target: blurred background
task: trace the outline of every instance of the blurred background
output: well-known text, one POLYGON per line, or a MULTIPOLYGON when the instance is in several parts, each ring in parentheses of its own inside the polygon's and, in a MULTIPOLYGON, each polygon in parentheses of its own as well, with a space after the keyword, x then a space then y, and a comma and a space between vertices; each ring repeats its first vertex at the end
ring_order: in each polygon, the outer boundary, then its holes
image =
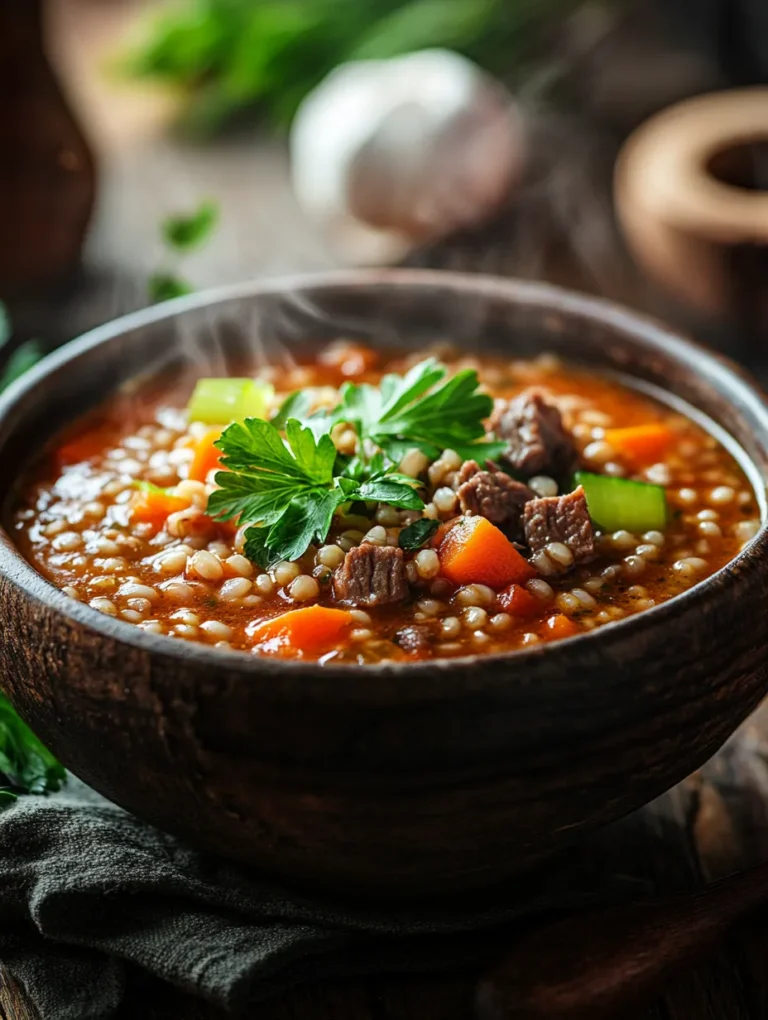
POLYGON ((0 296, 14 328, 8 351, 36 342, 45 350, 115 315, 185 291, 254 277, 348 265, 420 265, 545 279, 619 300, 665 319, 760 370, 768 323, 768 195, 768 4, 760 0, 140 0, 0 0, 0 296))

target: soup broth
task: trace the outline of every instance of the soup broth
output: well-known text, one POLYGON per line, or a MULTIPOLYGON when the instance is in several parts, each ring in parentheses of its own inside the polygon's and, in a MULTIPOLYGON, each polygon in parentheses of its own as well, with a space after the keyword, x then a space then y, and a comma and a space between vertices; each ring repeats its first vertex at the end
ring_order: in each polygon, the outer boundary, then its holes
POLYGON ((191 393, 172 388, 117 398, 52 445, 23 484, 10 526, 30 564, 70 597, 152 634, 255 654, 334 662, 363 663, 508 652, 587 632, 651 608, 688 589, 724 566, 759 529, 759 512, 752 488, 732 454, 693 420, 614 380, 591 375, 546 356, 528 361, 465 357, 441 348, 439 361, 429 353, 386 356, 355 342, 341 341, 325 349, 316 363, 260 371, 258 379, 203 380, 191 393))

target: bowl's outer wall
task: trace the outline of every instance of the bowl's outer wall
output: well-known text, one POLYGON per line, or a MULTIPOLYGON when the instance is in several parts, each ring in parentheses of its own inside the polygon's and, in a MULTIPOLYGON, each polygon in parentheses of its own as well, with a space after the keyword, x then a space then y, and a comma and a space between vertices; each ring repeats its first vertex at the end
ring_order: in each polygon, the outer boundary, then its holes
MULTIPOLYGON (((766 688, 765 558, 766 538, 763 531, 741 557, 711 580, 665 606, 582 638, 512 656, 366 670, 288 665, 154 638, 68 601, 33 572, 4 537, 0 543, 0 662, 4 686, 23 715, 72 771, 134 813, 214 850, 289 875, 378 892, 396 888, 417 893, 489 883, 554 850, 576 834, 622 815, 663 791, 705 761, 758 702, 766 688)), ((3 493, 50 430, 106 398, 117 382, 162 364, 182 368, 181 346, 194 344, 196 372, 209 357, 236 364, 258 330, 268 355, 297 336, 304 343, 343 332, 389 346, 402 338, 453 338, 467 348, 506 347, 517 355, 549 349, 578 361, 631 372, 694 403, 730 431, 748 452, 763 486, 768 475, 766 412, 758 397, 729 369, 626 313, 553 290, 497 281, 409 273, 308 289, 297 302, 280 294, 239 298, 127 330, 38 376, 0 419, 0 481, 3 493)))

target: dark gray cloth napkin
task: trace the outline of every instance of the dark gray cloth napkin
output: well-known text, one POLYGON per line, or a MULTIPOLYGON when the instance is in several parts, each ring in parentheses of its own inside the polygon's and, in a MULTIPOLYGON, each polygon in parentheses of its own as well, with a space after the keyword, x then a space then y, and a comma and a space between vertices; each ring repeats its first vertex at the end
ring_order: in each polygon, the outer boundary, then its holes
POLYGON ((123 997, 129 968, 137 968, 233 1012, 304 980, 359 974, 451 968, 485 958, 492 936, 498 946, 499 930, 606 899, 638 895, 636 882, 592 874, 585 859, 550 865, 538 875, 483 900, 380 907, 349 898, 347 903, 290 890, 280 882, 197 850, 143 823, 72 779, 63 792, 49 798, 23 798, 0 813, 0 960, 27 991, 43 1020, 104 1020, 114 1015, 123 997))

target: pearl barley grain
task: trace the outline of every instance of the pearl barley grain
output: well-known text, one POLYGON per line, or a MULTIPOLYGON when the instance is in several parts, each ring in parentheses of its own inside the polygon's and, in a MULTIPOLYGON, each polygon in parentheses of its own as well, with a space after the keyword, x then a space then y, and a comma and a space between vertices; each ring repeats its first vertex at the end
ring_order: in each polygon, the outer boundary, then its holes
POLYGON ((238 554, 234 554, 226 559, 226 566, 235 573, 244 578, 252 578, 254 571, 253 565, 245 556, 238 554))
POLYGON ((416 555, 414 559, 419 576, 423 579, 432 579, 440 572, 440 561, 437 552, 433 550, 422 549, 416 555))
POLYGON ((344 551, 336 545, 327 545, 320 548, 316 556, 318 564, 334 569, 340 566, 345 557, 344 551))
POLYGON ((214 581, 221 580, 224 572, 221 561, 211 553, 204 550, 199 550, 192 555, 188 562, 188 568, 189 572, 195 574, 203 580, 214 581))
POLYGON ((117 608, 111 600, 101 597, 90 599, 89 606, 92 608, 107 615, 113 616, 117 616, 117 608))
POLYGON ((236 577, 228 580, 224 582, 219 590, 219 594, 221 598, 228 601, 242 598, 249 594, 252 589, 253 585, 251 581, 244 577, 236 577))
POLYGON ((733 488, 729 486, 717 486, 709 493, 709 501, 716 506, 722 506, 732 502, 736 496, 733 488))
POLYGON ((268 597, 273 593, 275 584, 271 577, 268 574, 264 573, 258 575, 254 582, 255 590, 263 597, 268 597))
POLYGON ((308 601, 318 597, 320 590, 317 580, 309 575, 299 575, 290 584, 288 588, 288 593, 290 597, 296 601, 308 601))
POLYGON ((217 641, 228 641, 234 633, 231 627, 221 622, 213 620, 209 620, 204 622, 200 625, 200 629, 211 639, 217 641))
POLYGON ((273 572, 275 582, 279 587, 284 587, 290 584, 301 572, 298 563, 286 561, 281 561, 275 567, 273 572))

